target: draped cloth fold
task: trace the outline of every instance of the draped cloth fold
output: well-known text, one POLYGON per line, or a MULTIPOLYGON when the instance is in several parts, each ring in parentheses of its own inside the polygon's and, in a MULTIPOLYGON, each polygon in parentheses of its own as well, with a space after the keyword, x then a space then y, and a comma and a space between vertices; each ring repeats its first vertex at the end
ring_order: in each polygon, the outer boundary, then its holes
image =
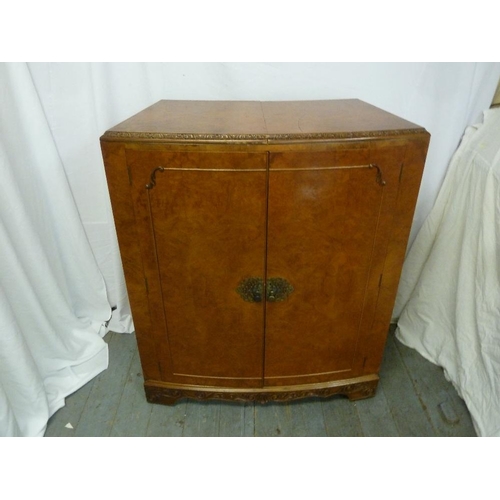
POLYGON ((0 192, 0 436, 43 436, 49 416, 65 404, 63 399, 108 367, 107 345, 102 338, 106 332, 105 323, 112 316, 104 282, 90 247, 62 165, 27 66, 23 64, 2 64, 0 68, 0 192))
POLYGON ((435 205, 417 236, 404 264, 394 315, 399 316, 397 338, 406 345, 415 349, 427 359, 442 367, 469 408, 478 436, 500 436, 500 315, 500 108, 493 108, 485 112, 483 123, 467 128, 461 143, 452 160, 435 205))

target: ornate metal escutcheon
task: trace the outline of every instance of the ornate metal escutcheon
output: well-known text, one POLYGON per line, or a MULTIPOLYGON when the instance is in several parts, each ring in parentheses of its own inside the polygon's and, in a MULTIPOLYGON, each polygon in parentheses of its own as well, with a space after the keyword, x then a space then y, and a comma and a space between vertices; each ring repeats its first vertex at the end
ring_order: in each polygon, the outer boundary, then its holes
MULTIPOLYGON (((263 300, 264 290, 264 282, 263 278, 253 277, 242 279, 236 290, 245 301, 252 302, 260 302, 263 300)), ((267 280, 265 296, 267 301, 272 302, 277 302, 284 301, 294 290, 293 286, 288 283, 284 278, 276 277, 278 278, 271 278, 267 280)))
POLYGON ((236 290, 245 301, 250 302, 261 302, 263 297, 264 281, 262 278, 254 277, 249 277, 251 278, 246 278, 241 281, 236 289, 236 290))
POLYGON ((293 286, 286 280, 283 278, 277 277, 275 278, 271 278, 267 280, 266 293, 266 297, 267 301, 272 302, 277 302, 284 301, 294 290, 293 286))

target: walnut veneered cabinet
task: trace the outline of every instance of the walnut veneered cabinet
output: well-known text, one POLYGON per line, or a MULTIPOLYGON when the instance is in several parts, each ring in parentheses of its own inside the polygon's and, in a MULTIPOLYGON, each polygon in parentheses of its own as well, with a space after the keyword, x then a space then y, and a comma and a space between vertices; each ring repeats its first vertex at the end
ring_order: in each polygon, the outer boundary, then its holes
POLYGON ((106 132, 100 139, 126 281, 134 320, 148 401, 170 404, 181 398, 281 401, 302 397, 344 394, 353 399, 374 395, 430 136, 420 127, 358 100, 283 102, 161 101, 106 132))

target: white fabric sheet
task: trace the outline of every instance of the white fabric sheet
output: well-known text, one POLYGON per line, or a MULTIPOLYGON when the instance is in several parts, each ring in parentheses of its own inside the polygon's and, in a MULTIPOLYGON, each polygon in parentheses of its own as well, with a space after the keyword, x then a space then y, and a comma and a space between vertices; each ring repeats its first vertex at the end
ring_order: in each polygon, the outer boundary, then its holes
POLYGON ((108 347, 101 337, 106 333, 105 323, 111 315, 104 282, 89 245, 61 162, 55 147, 28 69, 23 65, 0 65, 0 212, 0 436, 43 436, 49 416, 65 404, 63 399, 108 367, 108 347))
POLYGON ((395 311, 399 317, 397 337, 405 344, 415 349, 432 362, 444 368, 446 374, 463 398, 471 414, 478 436, 500 436, 500 108, 494 108, 485 112, 483 124, 468 128, 452 161, 435 205, 414 242, 404 265, 395 311))

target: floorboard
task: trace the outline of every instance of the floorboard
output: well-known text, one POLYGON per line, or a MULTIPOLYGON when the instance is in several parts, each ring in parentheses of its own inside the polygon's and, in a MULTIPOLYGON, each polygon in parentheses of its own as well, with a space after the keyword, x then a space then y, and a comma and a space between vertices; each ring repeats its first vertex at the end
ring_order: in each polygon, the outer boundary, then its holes
POLYGON ((127 334, 115 334, 109 343, 109 368, 96 378, 84 408, 79 422, 75 430, 75 436, 85 437, 92 436, 101 437, 110 436, 120 401, 128 376, 132 360, 137 348, 135 336, 127 334))
POLYGON ((245 404, 227 402, 220 403, 219 425, 218 436, 221 437, 250 437, 254 436, 254 429, 255 409, 253 403, 243 403, 245 404))
POLYGON ((182 437, 183 433, 184 423, 187 413, 187 404, 185 401, 181 401, 174 406, 158 405, 149 405, 149 403, 144 403, 151 407, 151 411, 146 434, 149 437, 182 437))
POLYGON ((470 414, 464 402, 460 397, 450 382, 446 380, 442 368, 430 363, 422 363, 422 357, 413 349, 407 347, 396 340, 397 348, 412 380, 415 392, 424 406, 437 436, 476 436, 470 414))
POLYGON ((136 350, 133 357, 117 411, 112 428, 111 435, 124 437, 131 436, 141 437, 146 436, 150 417, 152 409, 152 405, 144 404, 144 381, 142 373, 139 355, 136 350))
POLYGON ((355 402, 362 430, 364 436, 373 437, 398 437, 398 429, 391 413, 384 391, 383 387, 379 385, 377 392, 373 398, 361 400, 355 402))
POLYGON ((397 348, 393 335, 390 335, 386 344, 385 355, 384 372, 381 377, 380 383, 386 397, 390 412, 397 428, 399 436, 407 437, 428 436, 435 436, 435 432, 430 423, 429 417, 419 395, 415 393, 413 384, 397 348))
POLYGON ((142 373, 134 335, 110 333, 105 338, 109 345, 110 361, 109 368, 66 399, 66 405, 49 420, 45 436, 50 437, 109 436, 188 437, 345 437, 442 436, 476 436, 468 410, 452 385, 445 378, 442 370, 426 360, 415 351, 402 345, 390 331, 380 375, 381 379, 376 395, 372 398, 352 402, 345 397, 337 396, 327 399, 313 398, 285 403, 242 403, 211 401, 180 401, 172 406, 150 404, 145 400, 142 373))
POLYGON ((286 403, 276 403, 260 404, 261 403, 255 405, 255 437, 289 437, 293 436, 292 419, 291 414, 290 405, 286 403))
POLYGON ((327 435, 325 423, 321 406, 321 401, 317 399, 307 399, 302 401, 296 401, 289 403, 291 416, 291 422, 294 436, 307 437, 326 437, 327 435))
POLYGON ((188 401, 186 407, 186 414, 184 418, 184 423, 182 437, 218 437, 220 410, 221 403, 218 401, 188 401))
POLYGON ((327 435, 328 437, 354 437, 363 436, 363 432, 356 406, 357 402, 351 402, 346 396, 337 396, 321 402, 327 435))

